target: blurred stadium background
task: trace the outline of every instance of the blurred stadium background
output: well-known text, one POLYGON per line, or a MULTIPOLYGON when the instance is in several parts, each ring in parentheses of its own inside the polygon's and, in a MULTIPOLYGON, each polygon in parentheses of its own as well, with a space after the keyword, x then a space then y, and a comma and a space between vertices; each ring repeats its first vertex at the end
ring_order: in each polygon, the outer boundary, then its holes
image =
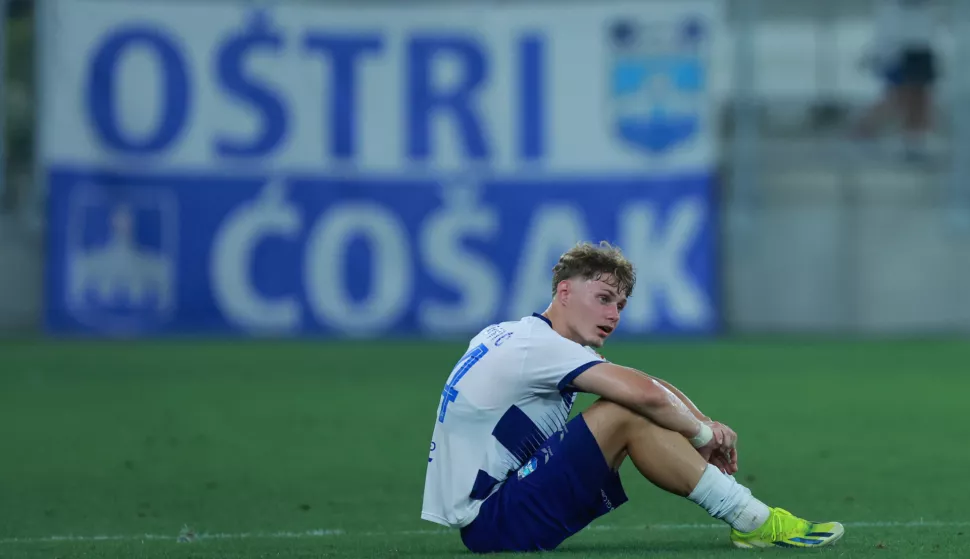
MULTIPOLYGON (((441 385, 469 334, 488 323, 544 309, 548 272, 559 253, 584 237, 616 241, 632 255, 641 274, 636 299, 606 356, 669 379, 741 435, 743 480, 761 497, 799 514, 847 521, 842 551, 853 557, 964 557, 970 517, 952 498, 967 493, 962 423, 970 324, 970 78, 959 68, 970 52, 970 1, 927 1, 943 23, 930 42, 939 78, 931 84, 933 119, 917 142, 888 114, 880 137, 862 140, 853 130, 887 89, 883 73, 864 62, 881 53, 877 37, 907 36, 906 26, 881 27, 876 0, 522 1, 299 1, 5 0, 1 119, 0 243, 0 557, 260 556, 413 557, 462 555, 461 543, 418 520, 427 440, 441 385), (647 74, 666 77, 667 90, 651 89, 647 74)), ((710 519, 626 473, 633 502, 565 546, 562 556, 728 556, 726 532, 705 529, 710 519)))

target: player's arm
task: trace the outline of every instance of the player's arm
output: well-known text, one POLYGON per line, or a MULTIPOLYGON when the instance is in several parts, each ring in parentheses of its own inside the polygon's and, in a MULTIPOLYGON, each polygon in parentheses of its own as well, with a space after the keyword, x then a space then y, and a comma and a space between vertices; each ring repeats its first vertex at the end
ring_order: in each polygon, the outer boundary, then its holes
POLYGON ((662 379, 648 375, 667 389, 680 399, 696 418, 703 422, 712 422, 711 418, 702 413, 699 409, 684 393, 668 382, 662 379))
POLYGON ((663 383, 635 369, 605 362, 591 367, 573 379, 572 385, 581 390, 596 395, 623 406, 640 415, 644 416, 663 428, 680 433, 697 446, 710 430, 705 421, 698 417, 697 413, 686 405, 678 394, 671 390, 663 383))
POLYGON ((719 454, 715 453, 711 458, 711 462, 721 469, 721 471, 731 476, 738 471, 737 452, 734 446, 737 440, 737 435, 729 427, 714 421, 709 417, 702 413, 692 401, 684 393, 668 382, 662 379, 648 375, 680 399, 696 418, 705 423, 715 425, 719 428, 725 430, 725 443, 731 448, 723 454, 719 454))

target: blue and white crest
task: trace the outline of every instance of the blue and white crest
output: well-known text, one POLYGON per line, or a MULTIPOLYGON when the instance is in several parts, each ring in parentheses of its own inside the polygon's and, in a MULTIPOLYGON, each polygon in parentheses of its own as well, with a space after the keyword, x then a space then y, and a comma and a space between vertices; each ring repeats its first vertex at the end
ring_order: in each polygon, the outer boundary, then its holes
POLYGON ((617 21, 609 27, 610 52, 612 59, 609 69, 610 100, 613 132, 618 138, 640 150, 653 154, 665 152, 696 137, 701 131, 704 106, 706 102, 706 31, 698 18, 686 18, 675 22, 640 25, 629 20, 617 21))
POLYGON ((155 328, 170 320, 176 310, 176 275, 178 219, 176 202, 170 194, 156 190, 87 186, 78 189, 71 197, 67 233, 65 300, 67 309, 76 320, 98 330, 121 334, 155 328))
POLYGON ((522 466, 518 472, 517 476, 520 480, 524 478, 534 472, 538 465, 537 457, 532 457, 527 463, 522 466))

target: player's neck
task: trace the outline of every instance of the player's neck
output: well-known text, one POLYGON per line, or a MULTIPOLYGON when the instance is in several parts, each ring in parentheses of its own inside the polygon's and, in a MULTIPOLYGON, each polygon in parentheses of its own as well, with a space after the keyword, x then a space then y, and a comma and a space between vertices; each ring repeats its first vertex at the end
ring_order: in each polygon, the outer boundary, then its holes
POLYGON ((553 306, 549 306, 542 314, 551 324, 553 330, 563 337, 582 345, 583 341, 578 338, 575 333, 568 329, 566 320, 561 315, 558 309, 553 306))

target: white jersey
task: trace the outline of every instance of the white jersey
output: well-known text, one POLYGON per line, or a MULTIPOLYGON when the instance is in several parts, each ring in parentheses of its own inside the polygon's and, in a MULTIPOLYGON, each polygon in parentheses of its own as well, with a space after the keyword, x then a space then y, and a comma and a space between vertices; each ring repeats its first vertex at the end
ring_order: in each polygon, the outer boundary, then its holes
POLYGON ((534 314, 515 322, 506 322, 489 326, 471 340, 467 352, 459 361, 447 379, 436 414, 423 498, 421 518, 450 527, 464 527, 475 519, 484 500, 498 489, 510 475, 520 469, 547 438, 564 427, 576 394, 567 387, 573 379, 591 366, 604 361, 595 351, 563 337, 554 331, 546 317, 534 314))

